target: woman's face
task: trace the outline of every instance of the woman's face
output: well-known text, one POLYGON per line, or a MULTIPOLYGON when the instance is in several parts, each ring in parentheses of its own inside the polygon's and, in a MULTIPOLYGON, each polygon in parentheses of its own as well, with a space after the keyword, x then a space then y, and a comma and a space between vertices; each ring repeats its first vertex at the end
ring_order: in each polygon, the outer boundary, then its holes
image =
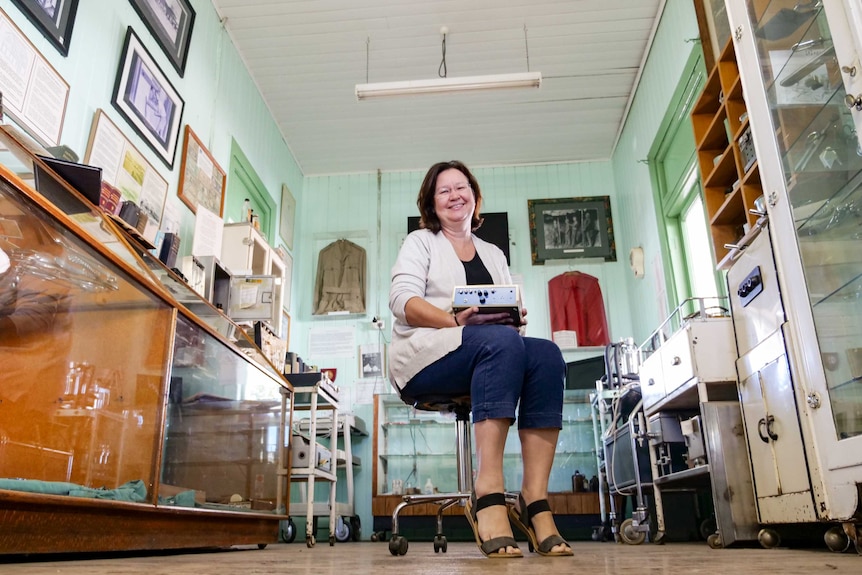
POLYGON ((435 210, 442 227, 447 229, 456 228, 462 228, 465 224, 469 230, 475 208, 475 198, 467 178, 461 171, 453 168, 442 172, 437 176, 434 199, 435 210))

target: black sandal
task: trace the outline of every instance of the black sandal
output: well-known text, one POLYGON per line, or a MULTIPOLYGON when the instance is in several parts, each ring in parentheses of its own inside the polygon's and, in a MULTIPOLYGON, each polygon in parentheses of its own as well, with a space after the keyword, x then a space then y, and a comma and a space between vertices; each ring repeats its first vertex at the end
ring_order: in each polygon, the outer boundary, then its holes
POLYGON ((482 542, 479 533, 477 516, 477 512, 490 506, 501 505, 506 506, 505 494, 501 493, 492 493, 476 499, 475 493, 472 495, 465 508, 465 514, 474 534, 476 542, 480 550, 486 557, 493 558, 519 558, 523 557, 523 553, 500 553, 499 551, 511 547, 519 549, 517 542, 513 537, 506 536, 496 537, 482 542))
POLYGON ((536 533, 531 522, 531 517, 543 512, 551 512, 550 506, 547 499, 537 500, 527 506, 523 497, 519 493, 519 512, 512 508, 509 509, 510 518, 519 529, 524 532, 528 539, 529 550, 543 556, 573 556, 573 551, 570 544, 558 534, 550 535, 539 544, 536 533), (554 547, 561 544, 567 546, 566 550, 554 552, 550 550, 554 547))

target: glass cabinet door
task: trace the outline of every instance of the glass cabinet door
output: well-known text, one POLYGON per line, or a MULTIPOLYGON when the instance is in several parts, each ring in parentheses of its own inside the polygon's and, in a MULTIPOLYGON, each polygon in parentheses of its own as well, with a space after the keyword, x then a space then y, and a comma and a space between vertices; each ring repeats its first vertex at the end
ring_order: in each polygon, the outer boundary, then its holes
POLYGON ((747 14, 752 31, 782 171, 801 260, 828 395, 838 440, 862 434, 862 248, 862 147, 856 125, 862 104, 845 90, 861 72, 846 60, 846 54, 855 52, 847 23, 845 4, 840 1, 746 0, 747 14))

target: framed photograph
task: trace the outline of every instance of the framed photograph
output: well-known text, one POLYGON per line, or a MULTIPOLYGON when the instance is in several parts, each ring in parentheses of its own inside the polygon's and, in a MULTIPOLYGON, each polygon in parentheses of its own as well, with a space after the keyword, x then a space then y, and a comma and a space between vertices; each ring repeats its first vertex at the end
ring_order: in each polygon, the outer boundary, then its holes
POLYGON ((381 344, 368 344, 359 346, 359 378, 370 378, 383 377, 385 373, 385 345, 381 344))
POLYGON ((546 260, 577 258, 602 258, 606 261, 616 261, 616 256, 609 196, 565 198, 538 200, 528 200, 528 206, 532 261, 533 265, 542 265, 546 260))
POLYGON ((120 61, 112 100, 112 104, 125 119, 162 159, 168 167, 172 170, 176 150, 184 102, 178 93, 158 67, 130 26, 127 33, 120 61))
POLYGON ((199 204, 217 215, 223 216, 226 173, 217 162, 190 127, 186 125, 185 129, 184 144, 181 161, 181 176, 178 189, 178 196, 192 212, 196 214, 199 204))
POLYGON ((283 184, 281 195, 281 210, 279 226, 279 234, 286 247, 291 250, 293 249, 294 228, 296 207, 296 202, 287 186, 283 184))
POLYGON ((78 4, 78 0, 13 0, 13 2, 41 33, 63 56, 67 56, 78 4))
POLYGON ((189 0, 129 0, 154 38, 168 57, 172 65, 181 77, 183 77, 189 50, 191 35, 195 18, 195 13, 189 0))

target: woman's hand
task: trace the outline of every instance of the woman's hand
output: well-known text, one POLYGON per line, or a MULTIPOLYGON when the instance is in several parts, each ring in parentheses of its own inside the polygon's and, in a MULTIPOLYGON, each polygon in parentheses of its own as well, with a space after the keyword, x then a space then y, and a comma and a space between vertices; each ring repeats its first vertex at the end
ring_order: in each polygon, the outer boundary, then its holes
MULTIPOLYGON (((479 313, 479 308, 474 306, 463 310, 455 314, 455 318, 458 324, 462 326, 469 325, 507 325, 517 329, 518 327, 514 322, 511 315, 507 312, 493 313, 479 313)), ((522 311, 522 324, 525 322, 522 311)))

